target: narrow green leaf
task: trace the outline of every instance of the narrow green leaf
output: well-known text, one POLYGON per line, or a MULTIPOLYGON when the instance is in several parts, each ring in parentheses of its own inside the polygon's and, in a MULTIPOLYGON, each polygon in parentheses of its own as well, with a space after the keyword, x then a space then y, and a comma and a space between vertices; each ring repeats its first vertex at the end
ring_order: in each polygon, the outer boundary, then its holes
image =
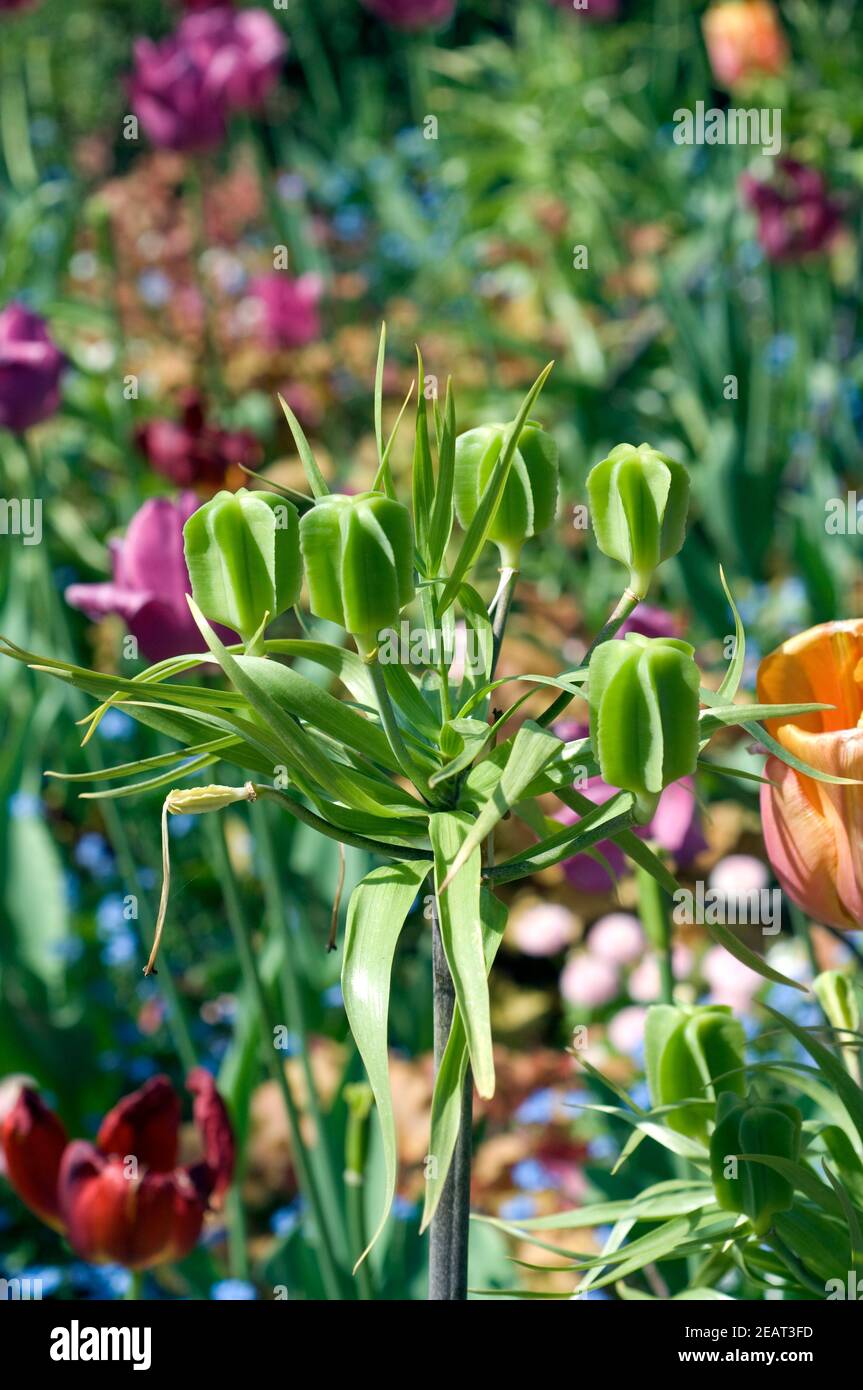
POLYGON ((279 394, 278 398, 287 420, 311 490, 316 499, 329 495, 330 490, 318 467, 307 439, 297 418, 283 397, 279 394))
POLYGON ((404 862, 375 869, 353 891, 348 910, 342 972, 342 989, 347 1017, 374 1094, 383 1142, 385 1170, 385 1193, 382 1213, 368 1246, 356 1263, 361 1263, 384 1229, 394 1198, 397 1170, 397 1143, 389 1075, 388 1044, 388 1017, 391 972, 396 945, 405 920, 430 867, 429 863, 404 862))
POLYGON ((429 558, 430 574, 439 574, 445 556, 453 525, 453 490, 455 463, 456 420, 451 378, 447 379, 445 405, 438 444, 438 469, 429 532, 429 558))
POLYGON ((429 831, 434 856, 437 908, 442 942, 455 989, 456 1000, 464 1026, 477 1090, 482 1097, 491 1098, 495 1083, 488 988, 486 973, 480 905, 481 854, 477 846, 464 863, 464 870, 447 893, 442 893, 441 886, 471 829, 471 819, 463 814, 443 812, 430 816, 429 831))
POLYGON ((434 497, 434 478, 428 426, 427 403, 424 388, 425 377, 421 352, 417 347, 418 387, 412 479, 413 515, 419 556, 422 563, 421 571, 428 576, 432 573, 430 563, 429 529, 434 497))
POLYGON ((386 341, 386 323, 382 322, 380 335, 375 377, 374 398, 374 422, 379 464, 383 465, 383 455, 384 451, 382 415, 383 407, 383 383, 385 363, 386 341))
POLYGON ((755 952, 750 949, 732 932, 725 925, 717 923, 707 923, 707 929, 715 941, 726 949, 729 953, 755 973, 767 980, 794 988, 804 993, 809 993, 808 986, 792 979, 771 967, 755 952))
POLYGON ((730 663, 717 692, 719 697, 729 703, 733 701, 741 680, 745 663, 746 640, 744 627, 735 603, 723 569, 720 564, 719 570, 721 583, 732 612, 735 627, 734 650, 730 663))
MULTIPOLYGON (((461 1099, 469 1063, 469 1052, 460 1010, 456 1004, 449 1037, 435 1081, 431 1112, 429 1155, 434 1161, 426 1180, 425 1197, 420 1233, 428 1227, 435 1213, 449 1170, 458 1135, 461 1115, 461 1099)), ((484 889, 480 895, 480 911, 486 976, 489 972, 502 939, 507 919, 507 907, 484 889)))
POLYGON ((768 1005, 763 1005, 765 1009, 777 1022, 797 1039, 831 1083, 834 1090, 842 1102, 859 1136, 863 1141, 863 1090, 854 1082, 842 1062, 825 1046, 790 1018, 780 1014, 768 1005))

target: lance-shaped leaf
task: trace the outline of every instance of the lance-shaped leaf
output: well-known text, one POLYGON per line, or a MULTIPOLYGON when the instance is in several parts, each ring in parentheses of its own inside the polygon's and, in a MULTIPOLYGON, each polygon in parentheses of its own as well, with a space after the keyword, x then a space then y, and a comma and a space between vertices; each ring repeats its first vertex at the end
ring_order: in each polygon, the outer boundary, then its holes
POLYGON ((347 1017, 373 1091, 382 1135, 385 1172, 385 1194, 383 1211, 368 1246, 357 1262, 358 1266, 382 1233, 394 1198, 397 1170, 396 1133, 389 1074, 387 1030, 391 972, 396 945, 405 920, 430 867, 429 862, 404 862, 375 869, 354 889, 348 909, 342 973, 342 989, 347 1017))
MULTIPOLYGON (((425 1230, 433 1218, 448 1174, 458 1135, 461 1117, 461 1100, 469 1063, 469 1050, 460 1011, 456 1003, 449 1036, 435 1081, 431 1112, 429 1155, 434 1161, 426 1180, 425 1199, 420 1232, 425 1230)), ((502 940, 507 918, 507 908, 489 892, 482 890, 480 894, 480 910, 485 968, 488 975, 502 940)))
POLYGON ((439 573, 443 562, 453 525, 453 487, 454 483, 456 420, 451 378, 447 380, 445 403, 438 446, 438 470, 429 530, 429 568, 432 575, 439 573))
POLYGON ((419 348, 417 348, 418 386, 412 480, 414 526, 418 551, 423 573, 430 574, 430 557, 429 536, 434 497, 434 476, 429 436, 427 406, 424 387, 425 382, 423 362, 419 348))
POLYGON ((735 628, 733 655, 718 689, 719 698, 726 701, 733 701, 740 684, 744 668, 746 647, 745 630, 722 567, 720 565, 720 579, 733 616, 735 628))
POLYGON ((441 892, 441 885, 465 841, 471 826, 471 818, 463 813, 440 812, 429 817, 429 831, 434 857, 437 908, 441 937, 467 1039, 477 1090, 485 1098, 492 1097, 495 1084, 488 989, 480 911, 480 889, 481 855, 477 846, 464 863, 464 870, 446 894, 441 892))
POLYGON ((809 1031, 788 1018, 778 1013, 769 1006, 764 1005, 768 1013, 783 1027, 792 1034, 813 1059, 842 1102, 859 1136, 863 1140, 863 1089, 856 1084, 841 1061, 809 1031))
POLYGON ((330 490, 314 458, 311 448, 299 422, 294 413, 280 394, 278 398, 291 430, 311 491, 316 499, 327 496, 330 490))
POLYGON ((445 896, 451 884, 463 866, 497 824, 523 796, 527 787, 560 751, 561 741, 532 722, 526 722, 514 739, 508 760, 498 783, 478 812, 475 822, 465 839, 440 887, 440 892, 445 896))

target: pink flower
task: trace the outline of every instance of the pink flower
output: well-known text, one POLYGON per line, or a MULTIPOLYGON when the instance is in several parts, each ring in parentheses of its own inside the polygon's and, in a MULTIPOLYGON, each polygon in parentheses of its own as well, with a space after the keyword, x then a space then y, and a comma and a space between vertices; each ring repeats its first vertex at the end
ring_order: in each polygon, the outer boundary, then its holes
POLYGON ((129 85, 132 107, 147 135, 154 145, 184 152, 203 152, 219 145, 226 134, 226 108, 223 93, 216 91, 208 84, 206 73, 174 34, 157 44, 145 37, 136 40, 133 51, 134 69, 129 85))
POLYGON ((828 195, 824 178, 818 170, 791 160, 779 160, 771 180, 760 180, 749 174, 742 175, 740 185, 744 201, 756 214, 758 222, 758 240, 768 259, 778 263, 795 262, 828 249, 842 225, 841 207, 838 201, 828 195))
MULTIPOLYGON (((651 822, 635 832, 642 838, 655 840, 682 865, 689 864, 706 845, 698 824, 694 787, 690 779, 684 779, 667 787, 662 793, 657 810, 651 822)), ((586 854, 579 854, 566 861, 563 867, 568 881, 582 893, 606 893, 613 885, 604 866, 586 854)), ((590 779, 581 790, 595 805, 602 805, 616 793, 600 777, 590 779)), ((622 850, 611 840, 597 846, 616 875, 622 874, 627 864, 622 850)), ((569 808, 562 808, 555 817, 565 826, 577 823, 579 816, 569 808)), ((569 737, 582 736, 571 726, 566 730, 569 737)))
POLYGON ((296 278, 283 271, 275 271, 252 279, 250 285, 251 294, 257 302, 260 329, 267 346, 275 349, 299 347, 321 337, 321 321, 318 307, 322 289, 320 276, 309 274, 296 278))
POLYGON ((284 33, 271 14, 263 9, 247 9, 236 11, 223 4, 185 15, 179 26, 176 37, 195 65, 204 72, 207 90, 224 102, 228 110, 249 111, 259 109, 278 79, 287 44, 284 33))
POLYGON ((439 26, 449 21, 455 9, 455 0, 361 0, 364 5, 372 14, 397 28, 408 30, 418 30, 439 26))
POLYGON ((587 947, 591 954, 617 966, 633 965, 644 953, 646 942, 641 926, 637 918, 630 913, 616 912, 605 915, 594 923, 587 938, 587 947))
POLYGON ((630 1005, 618 1011, 608 1025, 608 1039, 618 1052, 630 1055, 638 1051, 643 1044, 646 1015, 646 1009, 638 1005, 630 1005))
POLYGON ((46 419, 58 410, 60 400, 59 381, 66 362, 63 354, 53 341, 44 320, 18 303, 12 302, 0 314, 0 425, 14 432, 21 432, 46 419))
MULTIPOLYGON (((628 990, 632 999, 638 1003, 655 1003, 659 999, 661 986, 659 969, 655 956, 648 956, 643 959, 629 977, 628 990)), ((693 967, 693 958, 691 950, 683 945, 676 945, 672 952, 672 967, 676 981, 688 977, 693 967)))
POLYGON ((206 489, 216 489, 224 485, 226 473, 232 465, 241 463, 249 467, 257 467, 261 454, 260 446, 254 435, 247 431, 226 431, 207 421, 203 397, 195 390, 187 390, 181 394, 181 415, 179 420, 156 419, 139 426, 136 432, 136 442, 153 469, 167 477, 178 486, 198 485, 206 489))
POLYGON ((619 992, 620 982, 617 969, 609 962, 584 952, 580 952, 570 957, 560 976, 560 990, 564 999, 572 1006, 587 1009, 599 1008, 613 1000, 619 992))
POLYGON ((193 492, 183 492, 175 503, 166 498, 149 499, 132 518, 124 539, 111 542, 113 581, 69 586, 65 593, 66 601, 95 621, 113 613, 123 618, 145 656, 152 662, 199 650, 202 640, 187 605, 186 594, 192 592, 183 549, 183 525, 200 503, 193 492))
POLYGON ((737 1013, 748 1011, 753 998, 762 983, 761 977, 738 960, 721 946, 714 946, 707 951, 701 962, 701 972, 710 989, 710 1002, 729 1006, 737 1013))
POLYGON ((537 902, 513 913, 510 929, 510 936, 514 944, 527 956, 544 957, 556 955, 572 943, 575 934, 576 922, 573 913, 562 904, 537 902))

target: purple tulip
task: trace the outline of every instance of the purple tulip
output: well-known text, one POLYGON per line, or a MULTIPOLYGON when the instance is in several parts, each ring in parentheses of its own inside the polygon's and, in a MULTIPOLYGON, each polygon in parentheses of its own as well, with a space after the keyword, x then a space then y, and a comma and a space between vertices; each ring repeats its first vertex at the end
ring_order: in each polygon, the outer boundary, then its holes
POLYGON ((828 195, 823 175, 813 168, 788 159, 778 161, 774 176, 769 182, 744 173, 739 183, 745 203, 756 213, 758 221, 758 240, 768 259, 775 262, 795 262, 828 249, 842 225, 841 207, 838 201, 828 195))
POLYGON ((439 26, 449 21, 455 9, 455 0, 361 0, 365 7, 378 18, 398 28, 405 30, 418 30, 439 26))
POLYGON ((66 362, 63 354, 51 338, 44 319, 13 301, 0 314, 0 425, 16 432, 21 432, 51 416, 58 408, 60 400, 59 381, 66 362))
POLYGON ((224 138, 226 126, 226 109, 223 93, 214 91, 208 83, 206 71, 198 64, 175 34, 158 43, 142 37, 134 43, 134 71, 129 84, 132 107, 149 139, 157 146, 185 152, 202 152, 216 147, 224 138))
POLYGON ((178 40, 196 65, 205 73, 207 89, 223 101, 228 110, 249 111, 259 109, 278 78, 287 43, 283 32, 272 16, 263 9, 234 10, 225 4, 187 14, 180 23, 177 33, 178 40))
POLYGON ((255 278, 250 283, 251 295, 257 303, 261 333, 267 345, 273 348, 298 347, 317 339, 322 333, 318 306, 321 294, 321 282, 319 276, 308 274, 295 279, 283 271, 275 271, 255 278))
POLYGON ((113 581, 91 584, 75 584, 66 589, 66 601, 95 621, 112 614, 120 615, 137 641, 141 652, 152 662, 201 649, 202 639, 185 600, 191 589, 183 548, 183 525, 200 504, 196 494, 187 491, 180 494, 176 501, 159 497, 145 502, 132 519, 123 540, 111 541, 113 581))

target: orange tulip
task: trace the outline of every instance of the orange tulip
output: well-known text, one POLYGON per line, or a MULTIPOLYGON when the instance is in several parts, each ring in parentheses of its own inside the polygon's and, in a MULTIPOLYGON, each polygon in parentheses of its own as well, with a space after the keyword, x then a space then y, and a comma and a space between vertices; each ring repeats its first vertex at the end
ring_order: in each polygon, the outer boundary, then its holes
MULTIPOLYGON (((764 774, 776 786, 761 786, 761 811, 767 853, 779 881, 790 897, 814 919, 846 930, 863 926, 863 786, 829 784, 800 774, 776 757, 769 757, 764 774)), ((863 780, 863 619, 821 624, 791 638, 761 662, 757 683, 759 701, 772 704, 818 702, 836 706, 820 712, 766 721, 766 727, 785 749, 817 770, 832 775, 863 780)))
POLYGON ((787 44, 774 6, 767 0, 724 0, 708 9, 703 18, 703 32, 714 79, 722 87, 731 88, 754 77, 779 74, 784 68, 788 57, 787 44))

